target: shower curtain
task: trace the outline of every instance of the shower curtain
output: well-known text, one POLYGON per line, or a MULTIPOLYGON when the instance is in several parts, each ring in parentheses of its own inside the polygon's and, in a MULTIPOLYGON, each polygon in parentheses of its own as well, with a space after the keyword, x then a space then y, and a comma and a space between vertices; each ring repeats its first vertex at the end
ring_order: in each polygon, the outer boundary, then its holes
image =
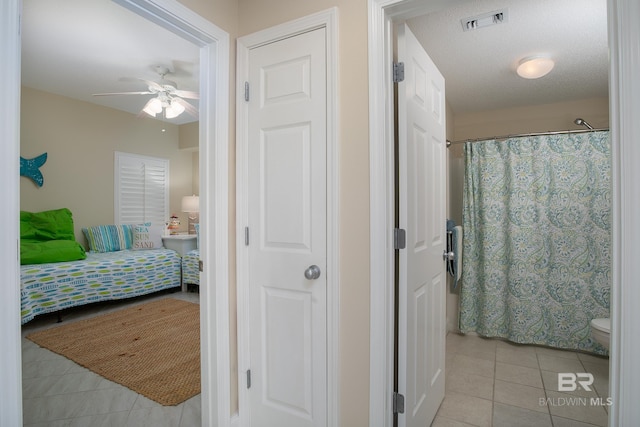
POLYGON ((536 344, 605 354, 606 350, 590 337, 590 322, 592 318, 609 317, 611 269, 611 184, 610 145, 608 132, 587 133, 537 136, 469 143, 465 144, 465 178, 463 202, 464 255, 459 324, 461 332, 475 332, 483 336, 504 338, 519 343, 536 344))

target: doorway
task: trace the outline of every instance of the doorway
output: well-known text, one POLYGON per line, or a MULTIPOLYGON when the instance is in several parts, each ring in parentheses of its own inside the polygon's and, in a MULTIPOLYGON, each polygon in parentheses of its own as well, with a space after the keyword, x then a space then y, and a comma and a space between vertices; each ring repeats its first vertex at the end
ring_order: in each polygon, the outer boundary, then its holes
MULTIPOLYGON (((201 253, 205 263, 203 282, 217 285, 201 292, 202 358, 202 425, 230 425, 230 414, 217 408, 229 408, 228 287, 228 175, 228 81, 229 35, 175 1, 119 0, 119 4, 196 44, 200 49, 201 71, 201 92, 200 111, 203 118, 199 133, 200 169, 203 178, 201 188, 201 219, 205 231, 201 240, 201 253)), ((20 43, 19 21, 20 1, 3 2, 3 33, 1 51, 7 72, 3 74, 3 94, 7 94, 1 106, 8 125, 3 127, 3 153, 8 165, 3 171, 8 207, 2 214, 7 224, 17 223, 19 207, 19 176, 14 159, 19 155, 20 43)), ((20 334, 19 294, 14 287, 6 287, 1 295, 7 310, 0 310, 3 314, 3 335, 8 349, 0 360, 0 364, 8 375, 3 377, 1 395, 3 404, 2 421, 9 425, 22 425, 21 402, 20 334)), ((8 283, 19 283, 18 256, 3 261, 4 280, 8 283)), ((2 242, 5 253, 16 253, 18 237, 16 231, 8 232, 2 242)))
MULTIPOLYGON (((385 315, 371 317, 370 398, 370 425, 387 426, 393 416, 391 389, 392 377, 388 364, 392 357, 388 350, 393 334, 391 327, 393 296, 384 285, 393 281, 393 269, 389 267, 393 256, 389 251, 392 246, 392 224, 390 224, 393 189, 388 186, 393 169, 393 152, 388 141, 393 141, 393 132, 387 124, 392 123, 393 113, 386 100, 392 99, 389 49, 391 38, 389 30, 395 17, 400 20, 446 7, 448 2, 434 1, 426 6, 417 1, 407 0, 380 1, 369 3, 369 41, 370 51, 369 64, 370 104, 371 108, 370 123, 371 171, 379 171, 371 177, 371 194, 384 194, 388 198, 372 199, 371 208, 371 312, 385 315)), ((631 101, 639 96, 639 91, 620 91, 621 85, 633 84, 629 72, 633 72, 635 56, 623 49, 637 44, 637 31, 626 19, 629 13, 638 13, 638 7, 628 0, 609 0, 609 44, 612 53, 610 66, 611 84, 610 102, 614 165, 614 176, 622 172, 626 183, 634 172, 632 167, 620 170, 620 146, 626 144, 619 139, 622 132, 630 137, 640 132, 640 127, 620 119, 625 118, 632 121, 631 108, 620 108, 638 104, 631 101)), ((629 298, 620 299, 620 294, 632 294, 631 283, 626 282, 621 277, 633 277, 637 271, 631 258, 619 253, 621 260, 614 267, 612 310, 614 327, 623 327, 622 317, 627 325, 637 324, 637 317, 631 307, 621 315, 619 311, 629 298)), ((619 424, 618 417, 633 420, 634 411, 632 401, 623 398, 618 389, 633 390, 633 379, 619 376, 622 355, 632 358, 633 349, 626 349, 623 355, 616 353, 623 348, 618 347, 617 337, 612 334, 611 389, 615 400, 619 398, 625 400, 614 407, 610 417, 613 424, 619 424)), ((626 223, 635 232, 639 231, 633 224, 633 209, 620 204, 622 197, 633 197, 628 191, 624 191, 614 198, 614 218, 616 211, 620 216, 615 219, 614 229, 626 223)), ((614 241, 623 242, 631 238, 614 231, 614 241)), ((631 326, 626 326, 626 330, 630 333, 631 326)))

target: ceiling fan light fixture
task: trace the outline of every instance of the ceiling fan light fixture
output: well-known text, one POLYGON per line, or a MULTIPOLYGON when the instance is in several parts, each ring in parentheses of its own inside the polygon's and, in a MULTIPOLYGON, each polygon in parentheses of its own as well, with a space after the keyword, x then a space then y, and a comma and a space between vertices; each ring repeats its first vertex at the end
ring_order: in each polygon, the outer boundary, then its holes
POLYGON ((174 118, 178 116, 184 112, 185 111, 185 107, 178 102, 174 100, 170 101, 170 105, 165 108, 165 114, 166 118, 174 118))
POLYGON ((143 110, 144 112, 153 117, 155 117, 158 113, 162 112, 162 102, 157 98, 153 98, 153 99, 149 101, 143 110))
POLYGON ((555 63, 551 58, 543 56, 535 56, 533 57, 527 57, 520 60, 516 71, 519 76, 526 79, 535 79, 540 78, 548 74, 554 67, 555 63))
POLYGON ((194 117, 198 117, 198 109, 189 103, 182 98, 199 99, 198 92, 182 90, 178 90, 177 84, 173 81, 164 78, 170 71, 165 67, 158 66, 156 69, 160 77, 160 82, 140 78, 136 79, 147 83, 147 91, 114 92, 93 94, 94 96, 117 95, 154 95, 154 97, 148 100, 139 114, 143 113, 155 118, 159 114, 161 119, 172 119, 177 117, 186 111, 194 117))

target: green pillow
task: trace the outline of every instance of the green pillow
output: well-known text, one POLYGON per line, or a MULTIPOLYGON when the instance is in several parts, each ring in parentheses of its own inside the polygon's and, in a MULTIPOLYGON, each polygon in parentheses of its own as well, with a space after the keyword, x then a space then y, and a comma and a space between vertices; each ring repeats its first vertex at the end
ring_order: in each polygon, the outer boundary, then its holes
POLYGON ((72 215, 71 211, 65 208, 34 213, 23 211, 20 212, 20 238, 23 239, 40 241, 53 240, 75 240, 74 227, 72 215))
POLYGON ((29 241, 22 240, 20 246, 21 264, 38 264, 56 262, 71 261, 85 259, 86 255, 84 248, 78 242, 70 240, 29 241))

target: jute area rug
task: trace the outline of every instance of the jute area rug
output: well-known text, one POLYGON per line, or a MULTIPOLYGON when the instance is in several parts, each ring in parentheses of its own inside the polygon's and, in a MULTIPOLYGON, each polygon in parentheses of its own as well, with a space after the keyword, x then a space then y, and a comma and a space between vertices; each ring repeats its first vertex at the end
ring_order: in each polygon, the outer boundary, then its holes
POLYGON ((118 383, 163 405, 177 405, 200 392, 200 345, 199 304, 168 298, 128 308, 112 313, 29 334, 27 338, 39 345, 70 359, 105 378, 118 383))

